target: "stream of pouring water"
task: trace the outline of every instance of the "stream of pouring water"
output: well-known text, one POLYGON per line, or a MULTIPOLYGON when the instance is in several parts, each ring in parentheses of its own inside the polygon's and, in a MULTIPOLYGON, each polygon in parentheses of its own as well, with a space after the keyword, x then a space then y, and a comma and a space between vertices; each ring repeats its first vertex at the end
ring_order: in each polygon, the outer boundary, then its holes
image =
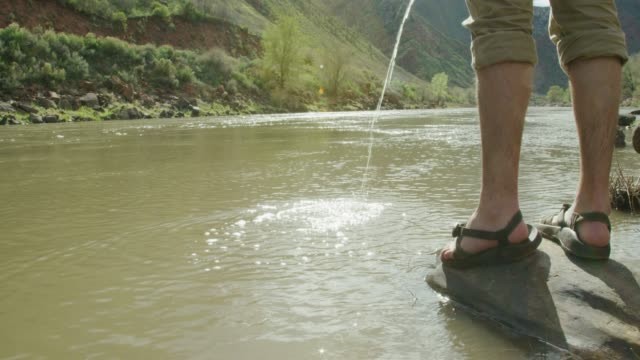
POLYGON ((369 130, 370 140, 368 150, 368 156, 361 187, 361 194, 366 197, 368 195, 365 191, 369 169, 372 157, 372 153, 374 138, 373 130, 375 124, 379 118, 381 109, 385 94, 393 75, 397 55, 405 24, 411 12, 415 0, 410 0, 398 32, 396 41, 393 52, 387 72, 381 95, 378 102, 375 113, 369 124, 369 130))

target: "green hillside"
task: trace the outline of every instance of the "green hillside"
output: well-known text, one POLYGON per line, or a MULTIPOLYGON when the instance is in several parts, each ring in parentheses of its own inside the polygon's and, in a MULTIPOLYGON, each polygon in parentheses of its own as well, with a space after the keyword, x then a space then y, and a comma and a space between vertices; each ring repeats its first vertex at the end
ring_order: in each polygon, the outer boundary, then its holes
MULTIPOLYGON (((77 88, 110 92, 121 97, 121 85, 126 84, 127 101, 146 99, 148 103, 164 103, 173 96, 182 96, 216 102, 223 94, 227 103, 257 102, 267 111, 295 110, 368 109, 375 105, 402 17, 409 0, 17 0, 0 4, 0 31, 4 37, 0 44, 0 75, 6 80, 0 84, 0 101, 15 98, 33 98, 46 91, 81 92, 77 88), (280 41, 296 46, 285 73, 274 56, 274 48, 280 41), (286 39, 274 39, 287 22, 294 36, 286 39)), ((467 17, 465 1, 418 0, 406 25, 397 61, 398 66, 386 107, 426 107, 452 105, 469 105, 473 103, 473 72, 470 66, 469 35, 460 23, 467 17)), ((535 80, 536 102, 544 103, 549 88, 560 86, 565 94, 568 80, 557 64, 556 52, 547 35, 548 8, 535 8, 534 34, 538 47, 540 60, 535 80)), ((640 22, 636 21, 640 8, 638 0, 618 0, 622 22, 628 38, 631 53, 640 51, 640 22)), ((628 84, 624 94, 635 94, 635 70, 625 70, 628 84)))
MULTIPOLYGON (((119 12, 131 17, 136 17, 153 14, 194 12, 228 21, 247 28, 254 33, 259 34, 282 13, 294 15, 302 20, 303 28, 313 50, 328 47, 345 47, 351 49, 356 66, 366 68, 378 74, 384 73, 401 19, 408 2, 403 0, 209 0, 169 0, 162 3, 145 0, 123 0, 117 1, 95 0, 60 0, 81 10, 99 16, 113 16, 119 12)), ((464 2, 454 2, 449 6, 442 6, 438 1, 431 0, 417 2, 407 26, 398 60, 400 67, 397 76, 400 81, 421 83, 420 79, 429 81, 436 73, 446 72, 453 84, 465 87, 472 83, 468 45, 464 41, 466 34, 460 23, 466 11, 464 2)))

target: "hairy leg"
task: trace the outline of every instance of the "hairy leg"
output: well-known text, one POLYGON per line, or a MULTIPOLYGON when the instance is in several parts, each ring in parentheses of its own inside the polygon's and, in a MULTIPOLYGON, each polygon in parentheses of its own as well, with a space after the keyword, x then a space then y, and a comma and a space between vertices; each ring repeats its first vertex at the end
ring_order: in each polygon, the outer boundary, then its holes
MULTIPOLYGON (((521 143, 525 116, 532 89, 533 65, 526 63, 508 62, 493 65, 477 70, 479 112, 482 142, 482 188, 478 207, 467 223, 468 228, 480 230, 494 231, 504 228, 519 209, 518 192, 518 173, 521 143)), ((462 247, 466 252, 474 253, 496 246, 498 242, 466 238, 462 242, 462 247)), ((528 231, 523 221, 508 239, 513 242, 519 242, 527 238, 528 231)), ((445 259, 453 258, 453 243, 442 254, 445 259)))
MULTIPOLYGON (((602 57, 590 59, 582 59, 571 62, 568 67, 568 71, 572 86, 573 103, 580 143, 581 156, 580 161, 581 173, 576 197, 573 206, 567 214, 597 211, 609 214, 611 210, 609 196, 609 180, 613 154, 621 89, 621 64, 618 57, 602 57)), ((597 246, 605 246, 609 243, 610 237, 608 230, 604 224, 594 222, 582 224, 578 230, 582 240, 589 244, 597 246)))

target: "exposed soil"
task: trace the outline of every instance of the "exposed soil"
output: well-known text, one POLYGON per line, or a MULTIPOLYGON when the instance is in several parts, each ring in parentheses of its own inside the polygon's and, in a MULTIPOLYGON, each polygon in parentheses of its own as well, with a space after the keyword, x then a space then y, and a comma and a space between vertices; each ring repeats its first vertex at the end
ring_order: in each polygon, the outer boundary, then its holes
POLYGON ((204 50, 218 47, 224 49, 233 56, 256 57, 261 50, 259 37, 236 25, 222 20, 191 21, 181 17, 172 17, 172 26, 159 17, 152 17, 129 19, 126 32, 118 26, 108 21, 81 13, 70 7, 64 5, 55 0, 0 0, 0 29, 14 22, 28 29, 41 28, 79 35, 85 35, 90 32, 100 36, 109 36, 116 37, 135 44, 144 44, 169 45, 181 49, 197 49, 204 50))

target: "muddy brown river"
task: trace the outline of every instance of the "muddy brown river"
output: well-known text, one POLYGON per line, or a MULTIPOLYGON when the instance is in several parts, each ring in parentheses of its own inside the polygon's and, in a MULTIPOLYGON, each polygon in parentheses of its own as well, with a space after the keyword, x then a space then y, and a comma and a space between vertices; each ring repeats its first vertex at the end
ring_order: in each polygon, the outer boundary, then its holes
MULTIPOLYGON (((451 226, 471 214, 479 191, 479 128, 474 110, 446 110, 386 112, 377 124, 366 198, 359 192, 369 144, 368 126, 372 113, 343 113, 69 124, 0 128, 0 359, 485 359, 562 359, 563 352, 471 315, 432 291, 423 281, 434 262, 434 252, 450 239, 451 226)), ((521 207, 530 223, 557 210, 562 202, 570 202, 578 174, 577 139, 570 109, 531 109, 525 131, 521 176, 521 207)), ((616 212, 613 216, 614 255, 621 261, 637 262, 640 255, 640 218, 616 212)), ((615 160, 631 175, 640 175, 640 157, 630 147, 616 151, 615 160)))

